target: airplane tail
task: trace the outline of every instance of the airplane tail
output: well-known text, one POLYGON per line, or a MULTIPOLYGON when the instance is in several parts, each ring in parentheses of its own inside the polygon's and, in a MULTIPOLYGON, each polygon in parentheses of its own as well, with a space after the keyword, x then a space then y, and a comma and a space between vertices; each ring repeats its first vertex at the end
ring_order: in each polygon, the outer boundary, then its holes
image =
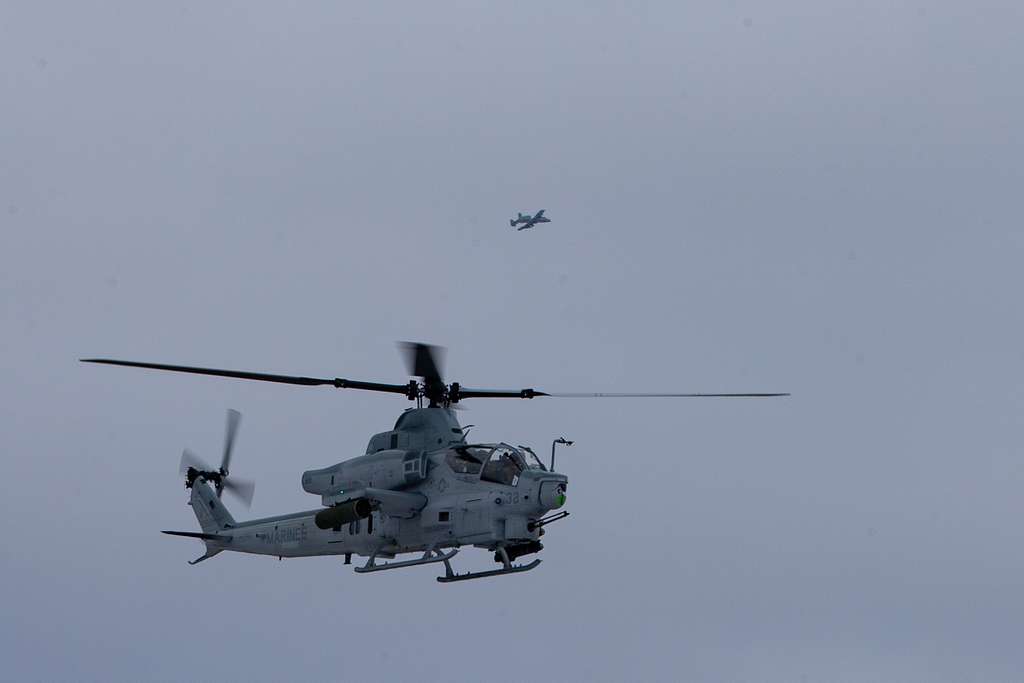
POLYGON ((510 225, 511 227, 515 227, 517 223, 517 219, 510 219, 510 225))

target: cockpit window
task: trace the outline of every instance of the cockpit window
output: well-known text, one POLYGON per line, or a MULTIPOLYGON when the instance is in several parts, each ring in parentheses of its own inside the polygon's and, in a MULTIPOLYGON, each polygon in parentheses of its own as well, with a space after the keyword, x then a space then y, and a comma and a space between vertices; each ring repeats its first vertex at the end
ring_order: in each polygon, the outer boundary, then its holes
POLYGON ((509 447, 499 446, 492 451, 490 458, 483 468, 482 480, 510 486, 516 485, 524 464, 521 454, 516 450, 509 447))
POLYGON ((478 474, 482 472, 481 478, 486 481, 512 486, 517 485, 519 475, 525 470, 546 470, 544 466, 531 450, 524 448, 518 448, 503 443, 497 444, 482 444, 470 446, 460 446, 449 451, 446 457, 446 462, 456 474, 478 474))
POLYGON ((458 474, 479 474, 485 461, 489 455, 490 449, 474 447, 462 447, 450 451, 446 457, 446 462, 453 471, 458 474))
POLYGON ((526 447, 520 446, 519 450, 524 460, 527 469, 534 469, 545 470, 547 469, 532 450, 526 447))

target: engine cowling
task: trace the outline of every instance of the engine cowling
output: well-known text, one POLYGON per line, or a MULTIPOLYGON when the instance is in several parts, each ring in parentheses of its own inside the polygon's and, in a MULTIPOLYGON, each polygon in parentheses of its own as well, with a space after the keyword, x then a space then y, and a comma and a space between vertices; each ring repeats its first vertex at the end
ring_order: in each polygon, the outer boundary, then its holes
POLYGON ((357 457, 327 468, 305 471, 302 477, 302 488, 309 493, 329 497, 344 491, 371 487, 380 489, 399 490, 422 481, 427 476, 428 458, 424 451, 394 449, 357 457))

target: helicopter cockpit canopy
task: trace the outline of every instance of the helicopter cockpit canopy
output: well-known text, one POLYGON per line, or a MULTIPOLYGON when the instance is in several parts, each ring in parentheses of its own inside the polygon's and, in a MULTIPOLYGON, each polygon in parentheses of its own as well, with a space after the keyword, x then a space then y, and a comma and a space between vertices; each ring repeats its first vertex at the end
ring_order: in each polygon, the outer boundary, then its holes
POLYGON ((446 459, 453 471, 459 474, 480 474, 481 480, 511 486, 515 486, 521 473, 525 470, 546 470, 544 466, 534 453, 528 449, 515 447, 501 442, 500 444, 478 444, 456 447, 449 452, 446 459))

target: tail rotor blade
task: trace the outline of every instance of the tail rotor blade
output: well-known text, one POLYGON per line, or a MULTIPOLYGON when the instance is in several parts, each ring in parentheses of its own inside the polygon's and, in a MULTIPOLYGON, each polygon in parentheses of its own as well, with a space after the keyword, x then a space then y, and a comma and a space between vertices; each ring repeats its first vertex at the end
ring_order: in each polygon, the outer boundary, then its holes
POLYGON ((241 479, 234 477, 223 479, 223 490, 233 495, 248 508, 250 507, 254 496, 255 483, 251 480, 241 479))
POLYGON ((179 473, 183 475, 187 472, 190 467, 202 471, 210 469, 202 459, 189 449, 185 449, 182 454, 179 467, 179 473))
POLYGON ((222 459, 221 470, 224 474, 228 473, 234 442, 241 419, 241 415, 237 410, 229 409, 227 412, 227 421, 224 450, 222 459))

